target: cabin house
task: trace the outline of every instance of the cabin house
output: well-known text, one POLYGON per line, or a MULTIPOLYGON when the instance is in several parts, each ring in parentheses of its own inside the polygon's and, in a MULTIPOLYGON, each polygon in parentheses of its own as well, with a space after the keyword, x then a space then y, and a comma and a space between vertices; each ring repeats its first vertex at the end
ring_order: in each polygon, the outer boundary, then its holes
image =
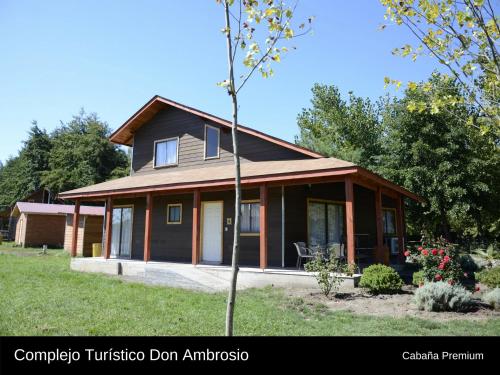
MULTIPOLYGON (((111 135, 110 142, 133 147, 133 155, 130 176, 60 193, 59 198, 75 201, 73 223, 79 222, 83 202, 100 201, 106 204, 103 258, 131 259, 147 262, 151 261, 227 265, 231 264, 234 223, 234 173, 230 122, 210 114, 156 95, 111 135)), ((295 267, 298 255, 294 242, 305 242, 309 248, 338 246, 339 254, 352 263, 396 263, 401 261, 404 244, 404 199, 422 200, 417 195, 353 163, 321 155, 315 152, 244 126, 238 126, 242 189, 242 204, 240 264, 264 269, 295 267)), ((72 256, 77 254, 78 232, 72 232, 72 256)))
MULTIPOLYGON (((20 246, 37 247, 45 245, 50 247, 61 248, 67 243, 66 238, 71 236, 73 221, 66 218, 73 216, 74 206, 72 205, 49 204, 28 202, 17 202, 15 206, 12 214, 17 220, 15 232, 15 243, 20 246), (67 225, 68 220, 72 225, 67 225)), ((91 249, 90 241, 101 243, 102 233, 102 227, 104 211, 104 207, 82 206, 80 210, 80 234, 78 246, 79 254, 84 249, 91 249)))

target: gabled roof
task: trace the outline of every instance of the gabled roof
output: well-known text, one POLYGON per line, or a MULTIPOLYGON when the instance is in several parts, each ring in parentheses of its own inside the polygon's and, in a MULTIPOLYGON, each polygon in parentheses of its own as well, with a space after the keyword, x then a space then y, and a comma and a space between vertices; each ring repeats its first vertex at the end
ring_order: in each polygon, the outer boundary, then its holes
MULTIPOLYGON (((128 194, 141 194, 152 191, 177 191, 199 188, 220 187, 234 187, 235 172, 232 164, 207 167, 175 170, 146 174, 138 174, 109 181, 61 193, 58 196, 63 199, 86 198, 94 198, 128 194)), ((413 199, 420 200, 421 198, 405 189, 350 162, 334 158, 322 158, 318 159, 288 160, 241 163, 241 176, 243 186, 261 183, 284 182, 301 178, 325 178, 350 174, 357 174, 365 177, 413 199)))
MULTIPOLYGON (((110 136, 110 141, 114 143, 132 146, 133 137, 135 132, 162 110, 169 107, 173 107, 190 113, 205 119, 210 120, 224 127, 233 128, 230 121, 174 101, 157 95, 150 100, 132 116, 110 136)), ((238 125, 239 131, 256 137, 314 158, 322 158, 324 156, 316 152, 258 131, 242 125, 238 125)))
MULTIPOLYGON (((22 202, 17 202, 12 213, 16 215, 22 213, 48 215, 59 215, 74 214, 74 205, 46 204, 42 203, 22 202)), ((92 206, 83 206, 83 204, 80 208, 80 215, 99 216, 104 216, 104 207, 92 206)))

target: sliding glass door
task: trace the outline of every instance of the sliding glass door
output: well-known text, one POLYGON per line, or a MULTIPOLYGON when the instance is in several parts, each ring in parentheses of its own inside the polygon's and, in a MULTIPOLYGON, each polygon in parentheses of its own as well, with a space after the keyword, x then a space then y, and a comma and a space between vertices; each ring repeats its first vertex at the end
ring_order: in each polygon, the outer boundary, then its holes
POLYGON ((325 201, 308 201, 308 246, 319 246, 323 247, 341 243, 344 225, 344 205, 325 201))
POLYGON ((111 257, 131 258, 132 234, 133 207, 113 207, 112 226, 111 257))

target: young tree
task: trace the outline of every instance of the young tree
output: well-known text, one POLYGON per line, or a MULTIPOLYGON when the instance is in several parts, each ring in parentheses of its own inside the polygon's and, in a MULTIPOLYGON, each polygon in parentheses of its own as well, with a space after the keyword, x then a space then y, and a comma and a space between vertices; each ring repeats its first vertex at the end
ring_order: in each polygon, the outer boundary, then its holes
MULTIPOLYGON (((309 30, 304 23, 298 26, 301 31, 298 35, 292 26, 291 22, 297 4, 288 7, 283 0, 269 0, 263 1, 249 0, 215 0, 224 8, 225 26, 222 30, 226 37, 228 73, 228 78, 218 84, 226 89, 232 101, 232 137, 235 173, 235 209, 234 232, 232 256, 232 276, 227 304, 226 321, 226 336, 233 336, 233 322, 237 280, 238 271, 241 223, 241 182, 240 163, 238 145, 238 94, 255 72, 258 71, 265 78, 273 76, 272 63, 281 61, 281 55, 289 50, 282 43, 295 37, 306 34, 309 30), (243 64, 248 70, 242 74, 236 79, 236 60, 239 49, 244 53, 243 64)), ((308 18, 308 23, 312 23, 312 18, 308 18)))
POLYGON ((327 155, 350 161, 367 168, 376 169, 381 153, 381 141, 383 134, 382 124, 379 120, 379 111, 382 101, 376 104, 367 99, 355 96, 351 91, 347 100, 342 100, 340 92, 336 86, 315 84, 311 91, 313 95, 310 108, 302 110, 297 119, 300 130, 300 136, 296 137, 296 143, 321 153, 327 155))
POLYGON ((49 169, 43 173, 42 183, 53 191, 58 192, 102 182, 108 179, 128 175, 127 164, 127 156, 123 150, 109 142, 110 128, 106 123, 99 120, 98 116, 94 113, 88 115, 82 110, 73 120, 55 130, 52 135, 52 148, 49 159, 49 169))
MULTIPOLYGON (((430 102, 408 102, 410 111, 420 110, 427 105, 434 112, 447 109, 458 104, 464 98, 468 104, 476 106, 479 110, 479 116, 471 117, 471 122, 485 132, 492 131, 498 134, 500 126, 500 57, 498 51, 498 41, 500 36, 499 23, 492 0, 379 0, 386 8, 385 18, 391 20, 397 25, 405 25, 419 42, 417 46, 407 44, 394 50, 394 54, 405 57, 410 55, 414 61, 423 53, 435 58, 449 73, 441 75, 441 81, 435 83, 438 87, 429 85, 429 81, 421 87, 432 95, 430 102), (450 77, 456 82, 464 93, 463 97, 439 96, 439 86, 446 86, 450 77)), ((393 83, 399 86, 401 82, 385 77, 386 84, 393 83)), ((409 90, 415 90, 418 85, 414 82, 408 82, 409 90)))

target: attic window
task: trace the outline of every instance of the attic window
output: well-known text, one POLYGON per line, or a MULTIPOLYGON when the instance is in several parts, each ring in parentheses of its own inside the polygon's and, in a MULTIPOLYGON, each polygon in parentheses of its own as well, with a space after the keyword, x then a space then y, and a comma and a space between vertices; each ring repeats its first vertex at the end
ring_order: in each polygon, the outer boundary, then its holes
POLYGON ((163 140, 155 141, 154 158, 154 166, 155 168, 159 167, 174 166, 178 164, 178 148, 179 138, 177 137, 163 140))
POLYGON ((205 125, 205 159, 219 158, 220 131, 219 128, 214 127, 209 125, 205 125))

